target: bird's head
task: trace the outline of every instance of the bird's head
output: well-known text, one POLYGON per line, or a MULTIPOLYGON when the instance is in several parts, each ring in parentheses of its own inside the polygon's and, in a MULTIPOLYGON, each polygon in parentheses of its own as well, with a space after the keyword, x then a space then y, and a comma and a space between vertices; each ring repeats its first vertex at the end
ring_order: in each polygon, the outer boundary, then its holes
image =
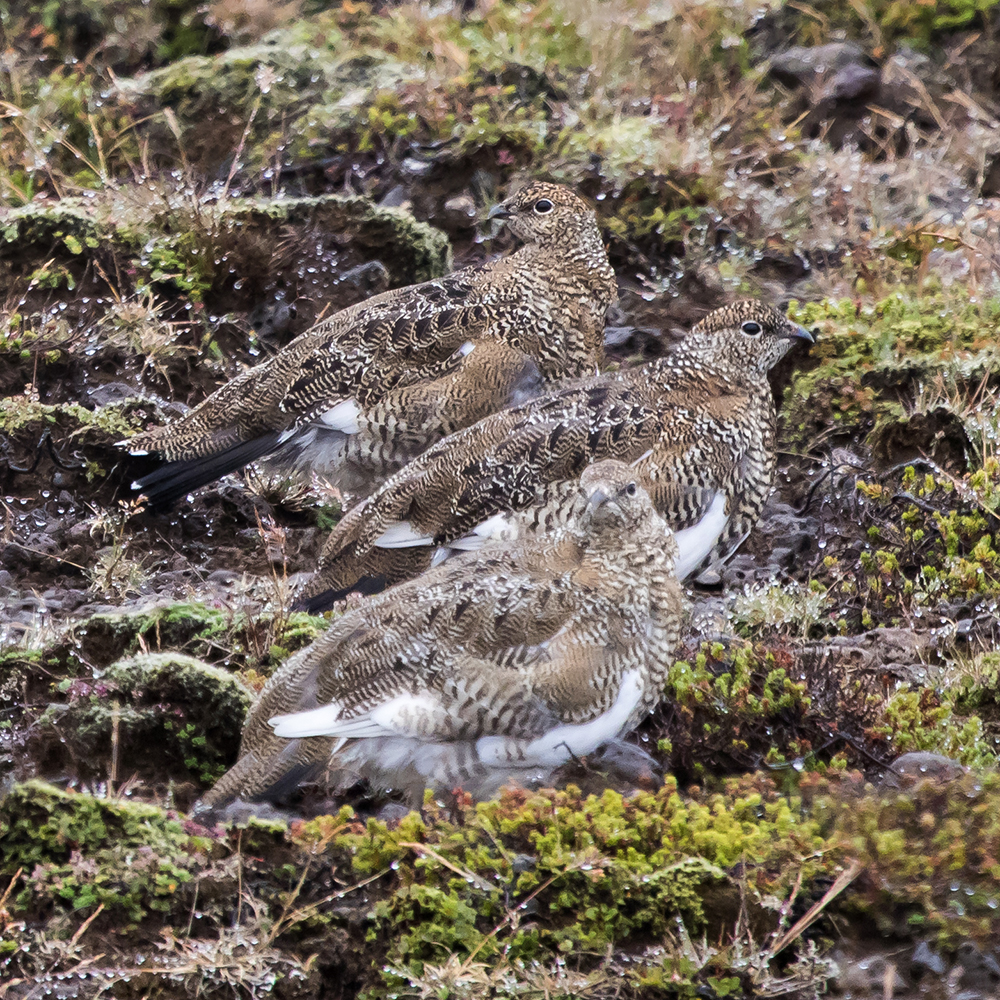
POLYGON ((592 228, 599 236, 594 213, 586 203, 565 186, 534 180, 525 185, 490 211, 488 218, 502 220, 514 236, 526 243, 544 243, 557 242, 586 228, 592 228))
POLYGON ((711 357, 760 374, 765 374, 798 342, 814 343, 815 339, 809 331, 792 321, 772 307, 755 300, 742 300, 712 311, 691 330, 684 342, 685 348, 698 348, 711 357))
POLYGON ((594 463, 585 469, 580 478, 580 487, 586 498, 591 523, 596 526, 612 525, 627 531, 656 516, 649 495, 643 487, 635 469, 631 466, 620 461, 608 459, 594 463))

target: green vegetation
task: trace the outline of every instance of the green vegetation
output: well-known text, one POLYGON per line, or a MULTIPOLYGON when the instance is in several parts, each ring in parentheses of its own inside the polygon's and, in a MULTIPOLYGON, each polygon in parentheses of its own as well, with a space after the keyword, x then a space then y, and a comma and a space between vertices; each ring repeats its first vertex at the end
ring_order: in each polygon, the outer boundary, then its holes
POLYGON ((88 682, 79 678, 65 687, 67 702, 50 706, 38 719, 35 740, 49 739, 48 730, 60 737, 70 755, 77 760, 77 772, 96 771, 101 763, 120 759, 133 772, 146 773, 168 771, 182 777, 188 774, 206 788, 235 761, 243 720, 251 702, 251 694, 231 673, 178 653, 147 653, 114 663, 88 682))
MULTIPOLYGON (((19 786, 0 804, 0 839, 4 873, 26 872, 16 905, 29 913, 49 899, 84 916, 99 905, 136 922, 152 911, 186 915, 197 882, 202 919, 225 919, 238 900, 230 864, 243 856, 251 907, 261 916, 278 904, 279 913, 244 954, 250 968, 258 951, 280 941, 293 958, 319 935, 340 934, 344 948, 364 949, 363 980, 376 997, 442 976, 456 987, 473 975, 529 976, 571 954, 580 977, 618 969, 632 988, 659 982, 683 997, 710 983, 763 984, 784 974, 816 987, 830 975, 823 962, 795 972, 788 943, 805 956, 813 938, 830 932, 824 912, 862 922, 885 935, 912 927, 944 946, 963 939, 990 942, 998 931, 995 852, 1000 778, 967 776, 946 787, 927 780, 909 792, 874 795, 849 774, 834 778, 804 775, 797 790, 782 795, 767 778, 747 776, 712 794, 695 790, 682 796, 671 780, 656 794, 583 796, 576 788, 535 794, 506 792, 496 801, 445 812, 428 800, 423 818, 413 813, 393 828, 375 820, 360 825, 348 810, 296 825, 282 838, 282 827, 263 823, 224 838, 182 824, 155 807, 63 792, 37 782, 19 786), (320 874, 334 864, 348 885, 363 883, 375 906, 344 906, 320 874), (651 940, 663 943, 660 953, 620 968, 607 960, 607 946, 632 947, 651 940), (786 938, 791 906, 816 903, 814 922, 786 938), (709 952, 693 945, 705 938, 733 942, 709 952), (288 882, 294 871, 315 872, 316 884, 288 882)), ((23 936, 11 951, 16 965, 30 960, 23 936)), ((186 975, 218 975, 201 964, 186 975)))
MULTIPOLYGON (((16 989, 46 988, 45 975, 103 974, 100 988, 125 1000, 173 992, 314 998, 324 991, 378 998, 576 997, 592 1000, 820 994, 853 988, 826 955, 861 944, 902 956, 924 941, 945 957, 999 940, 1000 662, 994 629, 1000 595, 1000 381, 996 140, 998 4, 990 0, 722 3, 550 0, 438 6, 268 0, 32 1, 0 11, 6 47, 0 83, 0 401, 1 553, 14 593, 0 621, 0 772, 0 973, 16 989), (774 373, 783 393, 776 524, 797 521, 810 544, 770 563, 756 535, 728 568, 722 596, 699 593, 699 627, 668 674, 664 702, 637 737, 669 775, 658 791, 514 790, 475 806, 459 791, 397 821, 373 818, 385 791, 352 789, 348 806, 303 789, 303 820, 204 827, 190 807, 235 756, 247 703, 282 660, 321 635, 327 620, 282 610, 350 498, 264 468, 167 516, 122 501, 135 472, 113 443, 178 411, 334 311, 386 288, 437 277, 453 267, 447 226, 463 263, 493 251, 472 242, 466 206, 482 211, 527 175, 568 182, 594 202, 621 285, 623 317, 653 356, 703 309, 744 294, 797 299, 791 314, 819 334, 817 343, 774 373), (774 82, 768 60, 793 44, 817 45, 858 40, 844 78, 774 82), (907 751, 951 757, 958 776, 892 780, 889 762, 907 751), (882 71, 877 96, 849 92, 875 65, 882 71), (151 607, 164 572, 181 600, 151 607), (21 778, 56 777, 67 789, 21 778)), ((608 785, 597 757, 565 769, 588 790, 608 785)), ((947 982, 966 989, 957 960, 947 982)))
POLYGON ((195 871, 206 863, 214 845, 210 837, 187 834, 181 821, 168 818, 162 809, 145 804, 100 799, 89 795, 64 792, 41 782, 29 782, 10 791, 0 806, 0 840, 5 874, 12 875, 19 870, 31 873, 18 901, 27 907, 36 894, 50 897, 73 910, 90 910, 98 904, 113 910, 135 923, 152 911, 170 912, 187 893, 183 888, 193 880, 195 871))
POLYGON ((793 307, 791 314, 810 329, 818 328, 819 336, 806 365, 793 376, 785 395, 782 417, 787 442, 806 449, 824 441, 845 442, 849 440, 869 443, 886 461, 895 459, 907 439, 912 450, 926 442, 914 439, 915 432, 930 437, 925 444, 933 445, 936 426, 921 426, 914 418, 941 410, 951 411, 972 442, 983 437, 974 425, 989 414, 976 411, 984 387, 1000 380, 1000 358, 996 346, 995 330, 1000 318, 1000 299, 972 297, 967 289, 957 288, 915 294, 910 290, 897 292, 870 305, 851 300, 811 303, 793 307))

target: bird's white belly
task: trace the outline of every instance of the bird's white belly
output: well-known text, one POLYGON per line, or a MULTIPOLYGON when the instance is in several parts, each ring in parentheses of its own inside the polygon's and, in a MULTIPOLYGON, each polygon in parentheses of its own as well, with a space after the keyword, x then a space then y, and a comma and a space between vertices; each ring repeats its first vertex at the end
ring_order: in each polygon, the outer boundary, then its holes
POLYGON ((726 497, 721 491, 714 498, 708 510, 696 524, 675 532, 674 536, 678 549, 678 555, 675 565, 675 572, 678 579, 683 580, 695 571, 712 550, 727 524, 726 497))
POLYGON ((623 676, 617 698, 611 707, 599 716, 585 723, 559 725, 541 736, 531 740, 497 736, 483 737, 476 742, 477 755, 484 764, 498 766, 516 763, 525 766, 543 765, 555 766, 575 756, 591 753, 600 745, 618 736, 627 724, 642 699, 643 687, 639 671, 633 669, 623 676))

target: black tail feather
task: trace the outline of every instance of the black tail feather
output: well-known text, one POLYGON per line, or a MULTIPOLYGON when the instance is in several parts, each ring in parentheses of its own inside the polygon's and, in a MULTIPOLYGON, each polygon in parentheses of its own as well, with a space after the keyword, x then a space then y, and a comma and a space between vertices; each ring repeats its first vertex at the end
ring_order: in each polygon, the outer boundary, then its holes
POLYGON ((331 609, 336 602, 343 600, 351 593, 357 593, 363 596, 371 596, 381 592, 387 587, 387 580, 384 574, 373 576, 363 576, 351 585, 342 589, 329 589, 313 596, 296 598, 291 607, 291 611, 304 611, 310 614, 318 614, 331 609))
POLYGON ((279 432, 275 431, 233 446, 223 451, 195 459, 167 462, 151 473, 133 483, 133 489, 140 493, 146 498, 148 506, 155 510, 166 510, 171 508, 175 502, 189 493, 279 449, 279 432))

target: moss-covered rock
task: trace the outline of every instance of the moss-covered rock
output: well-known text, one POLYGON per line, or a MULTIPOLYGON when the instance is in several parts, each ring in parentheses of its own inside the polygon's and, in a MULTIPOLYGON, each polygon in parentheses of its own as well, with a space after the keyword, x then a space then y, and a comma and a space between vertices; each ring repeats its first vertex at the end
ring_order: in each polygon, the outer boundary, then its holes
POLYGON ((842 443, 864 441, 878 448, 883 461, 893 462, 911 457, 923 443, 932 455, 939 449, 945 458, 955 456, 954 434, 942 423, 922 427, 919 438, 914 438, 916 414, 951 410, 973 442, 989 428, 977 426, 981 415, 971 401, 976 389, 1000 381, 1000 364, 995 347, 995 332, 1000 316, 1000 298, 970 298, 968 291, 957 288, 920 295, 901 291, 869 306, 848 300, 793 306, 792 315, 805 326, 819 329, 819 339, 786 388, 782 416, 784 441, 798 450, 807 451, 820 436, 842 443), (907 445, 897 451, 893 443, 907 445))
POLYGON ((0 482, 8 489, 40 491, 51 487, 55 473, 63 485, 76 485, 86 496, 101 492, 107 497, 120 483, 122 476, 122 452, 114 443, 135 433, 159 414, 154 403, 136 399, 89 409, 76 401, 54 405, 41 403, 26 394, 0 399, 0 436, 10 460, 0 472, 0 482), (110 481, 105 481, 112 471, 118 472, 110 481))
POLYGON ((182 822, 154 806, 66 792, 39 781, 30 781, 9 791, 0 804, 0 867, 8 877, 20 870, 30 873, 29 884, 19 899, 26 906, 37 892, 50 895, 75 909, 87 909, 100 904, 135 921, 153 909, 168 912, 190 896, 183 888, 206 863, 215 846, 211 837, 186 833, 182 822))
POLYGON ((114 754, 122 774, 136 772, 161 780, 171 777, 190 778, 208 786, 236 759, 243 720, 251 702, 251 694, 232 674, 179 653, 144 654, 117 662, 90 682, 77 681, 70 687, 68 703, 51 706, 37 722, 42 740, 46 729, 56 731, 85 771, 103 772, 114 754))
POLYGON ((30 204, 7 211, 0 218, 0 294, 8 297, 27 288, 48 290, 63 288, 72 292, 82 280, 87 269, 95 261, 114 272, 113 260, 135 249, 132 233, 120 230, 106 219, 99 218, 91 205, 81 199, 65 199, 53 204, 30 204))

